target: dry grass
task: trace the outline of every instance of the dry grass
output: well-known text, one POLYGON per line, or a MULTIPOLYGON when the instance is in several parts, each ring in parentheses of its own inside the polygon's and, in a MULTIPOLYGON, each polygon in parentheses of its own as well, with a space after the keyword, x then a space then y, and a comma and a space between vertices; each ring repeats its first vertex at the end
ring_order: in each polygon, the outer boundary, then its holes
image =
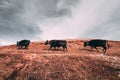
POLYGON ((109 41, 110 48, 107 50, 107 54, 105 55, 102 54, 102 49, 100 48, 98 53, 95 49, 91 52, 89 47, 84 48, 83 45, 84 40, 67 40, 68 44, 68 51, 64 51, 61 49, 53 50, 55 49, 51 50, 48 51, 49 46, 45 46, 44 43, 45 42, 32 42, 30 45, 28 50, 24 49, 19 51, 15 45, 5 46, 0 47, 0 80, 120 80, 120 42, 114 41, 109 41))

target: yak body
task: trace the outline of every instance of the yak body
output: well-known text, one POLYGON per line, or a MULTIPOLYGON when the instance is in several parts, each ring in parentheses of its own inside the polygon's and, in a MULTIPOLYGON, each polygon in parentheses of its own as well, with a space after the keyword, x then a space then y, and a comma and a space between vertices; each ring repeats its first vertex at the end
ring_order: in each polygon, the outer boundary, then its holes
POLYGON ((22 49, 23 47, 27 49, 30 43, 30 40, 22 40, 18 42, 17 40, 17 43, 18 49, 22 49))
POLYGON ((45 43, 45 45, 49 44, 50 46, 49 50, 50 49, 53 47, 55 48, 58 47, 63 47, 63 51, 65 48, 67 51, 67 41, 65 40, 52 40, 48 41, 48 39, 45 43))
POLYGON ((91 47, 91 50, 94 48, 98 51, 97 47, 102 47, 103 49, 104 55, 106 52, 108 46, 109 49, 109 46, 106 40, 95 39, 97 40, 92 40, 84 42, 84 47, 89 46, 91 47))

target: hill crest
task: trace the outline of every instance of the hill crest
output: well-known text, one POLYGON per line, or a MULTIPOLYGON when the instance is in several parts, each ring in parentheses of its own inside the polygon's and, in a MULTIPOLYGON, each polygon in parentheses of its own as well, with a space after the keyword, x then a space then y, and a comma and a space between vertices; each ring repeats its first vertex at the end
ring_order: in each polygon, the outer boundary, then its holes
POLYGON ((56 50, 55 49, 49 50, 48 51, 49 45, 44 45, 44 43, 45 41, 36 42, 32 42, 30 45, 28 50, 25 49, 21 50, 23 49, 18 50, 16 46, 16 45, 5 46, 1 46, 0 49, 0 65, 1 63, 0 70, 0 80, 44 80, 119 80, 120 78, 120 42, 118 41, 108 41, 110 47, 107 51, 107 54, 105 55, 102 54, 102 50, 100 47, 98 53, 94 48, 92 52, 91 52, 89 47, 84 48, 83 46, 83 42, 87 40, 67 40, 68 44, 68 51, 63 51, 61 48, 56 50))

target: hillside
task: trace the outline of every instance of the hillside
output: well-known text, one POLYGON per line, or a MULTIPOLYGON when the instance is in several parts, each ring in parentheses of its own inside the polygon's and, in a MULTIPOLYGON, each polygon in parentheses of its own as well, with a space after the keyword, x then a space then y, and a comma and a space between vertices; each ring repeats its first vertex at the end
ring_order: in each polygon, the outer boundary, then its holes
POLYGON ((86 40, 67 40, 68 44, 68 51, 63 51, 61 48, 57 49, 48 50, 49 46, 50 45, 44 45, 44 41, 36 42, 32 42, 27 50, 25 49, 17 49, 16 45, 5 46, 1 46, 0 49, 0 80, 120 80, 120 42, 118 41, 108 41, 108 43, 110 46, 111 47, 107 50, 106 55, 103 55, 102 50, 102 48, 99 48, 99 52, 97 52, 94 48, 92 52, 90 51, 90 47, 83 47, 83 42, 86 40))

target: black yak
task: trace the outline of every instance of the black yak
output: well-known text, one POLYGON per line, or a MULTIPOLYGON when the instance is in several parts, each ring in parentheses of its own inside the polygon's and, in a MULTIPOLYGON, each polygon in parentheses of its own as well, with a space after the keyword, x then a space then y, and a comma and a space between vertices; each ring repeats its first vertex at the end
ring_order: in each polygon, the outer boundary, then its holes
POLYGON ((27 49, 30 43, 30 40, 22 40, 18 42, 17 40, 17 43, 18 49, 22 49, 23 47, 27 49))
POLYGON ((104 55, 106 52, 108 46, 109 49, 109 46, 106 40, 94 39, 96 40, 92 40, 84 42, 84 47, 89 46, 91 47, 91 52, 94 47, 98 52, 97 46, 98 47, 102 47, 103 49, 104 55))
POLYGON ((48 39, 45 43, 45 45, 49 44, 50 46, 49 51, 53 46, 54 48, 59 47, 63 47, 63 51, 65 48, 67 51, 67 41, 65 40, 52 40, 48 41, 48 39))

